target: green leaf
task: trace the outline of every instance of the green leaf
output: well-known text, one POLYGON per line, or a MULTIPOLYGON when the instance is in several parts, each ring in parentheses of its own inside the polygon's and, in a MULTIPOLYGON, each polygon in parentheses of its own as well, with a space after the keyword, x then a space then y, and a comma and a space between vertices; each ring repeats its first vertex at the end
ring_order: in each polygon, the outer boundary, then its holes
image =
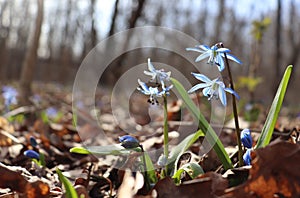
POLYGON ((281 81, 277 91, 270 109, 266 120, 264 125, 260 136, 257 142, 256 148, 260 148, 265 146, 268 145, 271 139, 279 113, 281 108, 282 104, 285 94, 293 66, 289 65, 287 68, 281 81))
MULTIPOLYGON (((151 184, 155 184, 158 180, 157 176, 156 175, 155 168, 150 157, 147 152, 144 152, 143 154, 145 157, 146 164, 147 170, 146 169, 149 181, 151 184)), ((141 159, 143 159, 142 156, 141 159)))
POLYGON ((178 171, 176 165, 178 160, 183 153, 188 150, 188 149, 192 144, 198 140, 198 138, 202 136, 202 137, 206 135, 200 130, 198 130, 198 131, 188 136, 182 141, 177 145, 174 147, 170 153, 168 161, 169 166, 171 167, 175 164, 174 172, 178 171))
POLYGON ((194 117, 199 121, 199 127, 206 135, 206 137, 208 141, 213 147, 215 151, 223 165, 226 170, 232 168, 233 166, 231 161, 223 145, 219 139, 217 135, 213 129, 209 124, 203 115, 199 110, 195 104, 193 102, 180 82, 173 78, 171 78, 171 81, 175 88, 181 96, 185 104, 194 117))
POLYGON ((176 184, 180 184, 181 175, 184 171, 189 174, 189 176, 193 179, 197 177, 199 175, 204 173, 204 172, 201 166, 198 164, 194 162, 190 162, 190 163, 185 164, 181 167, 180 167, 178 171, 177 170, 173 176, 173 180, 174 179, 176 184))
POLYGON ((39 153, 40 159, 39 161, 41 166, 44 167, 46 167, 45 156, 43 153, 39 153))
POLYGON ((70 149, 71 154, 72 153, 85 154, 91 154, 90 151, 89 152, 86 148, 80 147, 74 147, 70 149))
POLYGON ((97 146, 87 146, 86 148, 80 147, 75 147, 70 149, 70 152, 82 154, 89 154, 106 155, 124 155, 131 154, 129 153, 133 150, 140 151, 140 149, 139 148, 133 149, 126 149, 118 144, 113 144, 115 145, 97 146))
POLYGON ((59 179, 62 183, 66 191, 66 197, 69 198, 78 198, 77 192, 76 191, 71 183, 61 172, 57 167, 56 170, 56 171, 59 177, 59 179))

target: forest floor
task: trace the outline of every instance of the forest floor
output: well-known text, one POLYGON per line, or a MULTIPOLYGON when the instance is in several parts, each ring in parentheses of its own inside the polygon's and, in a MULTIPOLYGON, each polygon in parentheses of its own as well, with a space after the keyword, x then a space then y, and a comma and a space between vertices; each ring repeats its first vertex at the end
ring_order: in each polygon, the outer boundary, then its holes
MULTIPOLYGON (((109 91, 102 91, 96 94, 96 111, 87 111, 94 102, 84 100, 77 106, 76 125, 74 123, 74 115, 72 109, 72 93, 61 88, 51 86, 38 89, 32 99, 34 105, 28 106, 12 106, 9 111, 3 112, 0 118, 0 198, 21 197, 68 197, 67 189, 63 185, 56 171, 58 168, 71 183, 80 197, 200 197, 254 197, 300 197, 300 171, 299 167, 300 155, 300 117, 288 108, 282 112, 277 122, 270 144, 264 148, 255 150, 251 153, 252 161, 252 166, 244 166, 225 171, 213 150, 201 156, 201 138, 189 147, 187 154, 189 160, 195 160, 203 169, 205 173, 199 175, 192 179, 188 174, 182 174, 180 178, 180 184, 176 184, 171 177, 162 177, 161 172, 161 167, 156 164, 163 147, 163 112, 159 105, 149 112, 147 98, 137 95, 132 95, 129 104, 130 117, 121 103, 112 108, 109 91), (122 156, 82 154, 71 153, 70 149, 74 147, 87 146, 101 146, 115 144, 119 144, 118 138, 129 133, 137 138, 145 151, 154 153, 151 157, 154 164, 158 181, 147 188, 142 173, 136 171, 135 163, 137 156, 134 151, 128 156, 122 156), (33 150, 44 156, 45 164, 41 165, 23 153, 29 150, 33 150)), ((174 100, 169 106, 168 118, 170 143, 169 148, 171 150, 188 135, 196 131, 197 127, 191 116, 179 100, 174 100)), ((214 126, 221 129, 220 139, 235 165, 237 164, 237 150, 235 133, 228 114, 225 126, 214 126)), ((243 121, 240 128, 248 127, 252 132, 252 136, 255 144, 266 118, 266 106, 260 106, 260 113, 255 122, 243 121)), ((182 166, 187 159, 183 157, 177 166, 182 166)), ((209 112, 207 105, 203 102, 204 108, 209 112)))

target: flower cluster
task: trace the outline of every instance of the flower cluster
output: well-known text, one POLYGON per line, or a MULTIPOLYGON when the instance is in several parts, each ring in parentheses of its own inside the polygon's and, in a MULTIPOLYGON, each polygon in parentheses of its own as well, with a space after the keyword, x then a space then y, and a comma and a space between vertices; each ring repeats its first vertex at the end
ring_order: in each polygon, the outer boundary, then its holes
MULTIPOLYGON (((215 99, 220 99, 221 103, 225 106, 227 105, 226 95, 226 91, 227 92, 234 95, 238 100, 240 98, 239 97, 237 93, 233 90, 231 88, 227 88, 223 82, 218 78, 212 80, 203 74, 192 73, 193 76, 197 79, 203 82, 196 85, 191 88, 188 92, 189 93, 195 92, 197 90, 203 88, 203 92, 202 90, 204 96, 208 97, 208 100, 215 99)), ((211 47, 209 47, 205 45, 201 45, 197 46, 194 48, 188 48, 185 50, 190 51, 194 51, 202 53, 196 58, 195 62, 198 62, 206 58, 209 58, 207 62, 208 64, 217 66, 219 71, 223 71, 225 67, 225 64, 223 59, 225 56, 229 59, 241 64, 241 61, 234 56, 230 54, 227 54, 231 51, 230 50, 226 48, 218 48, 218 44, 216 44, 211 47)))
POLYGON ((243 156, 243 160, 245 165, 251 165, 251 155, 252 145, 253 143, 251 134, 250 130, 246 128, 247 129, 243 129, 241 133, 241 141, 244 146, 246 149, 246 151, 243 156))
POLYGON ((234 56, 230 54, 229 55, 230 50, 226 48, 217 48, 218 44, 216 44, 211 47, 210 47, 206 45, 199 45, 194 48, 186 48, 187 51, 194 51, 202 53, 202 54, 197 57, 195 61, 196 62, 198 62, 208 57, 209 57, 207 63, 213 66, 214 65, 216 65, 218 67, 219 71, 223 71, 225 67, 224 61, 223 59, 225 56, 225 52, 227 58, 236 62, 239 64, 243 63, 240 60, 234 56))
POLYGON ((172 85, 166 87, 166 82, 171 80, 170 79, 171 72, 166 72, 162 69, 159 70, 155 69, 155 68, 151 62, 150 57, 148 60, 148 70, 150 71, 144 71, 144 74, 151 76, 150 82, 156 81, 154 82, 158 85, 154 87, 150 86, 147 86, 147 84, 139 79, 138 80, 139 87, 137 87, 137 91, 138 90, 142 93, 149 96, 148 102, 153 105, 155 104, 159 104, 158 100, 157 98, 161 97, 164 95, 169 95, 169 91, 174 86, 172 85))
POLYGON ((230 88, 226 88, 224 83, 218 78, 212 80, 205 76, 206 75, 196 73, 192 73, 193 76, 197 79, 203 82, 204 83, 200 83, 192 87, 188 92, 189 93, 191 93, 201 88, 203 88, 203 92, 202 90, 204 96, 208 97, 208 100, 215 99, 220 99, 221 103, 225 106, 227 105, 226 94, 225 92, 227 92, 234 95, 238 98, 239 98, 238 94, 230 88))
POLYGON ((2 91, 2 95, 4 99, 4 103, 6 108, 8 109, 12 104, 17 104, 17 99, 18 93, 16 89, 10 86, 3 86, 2 91))

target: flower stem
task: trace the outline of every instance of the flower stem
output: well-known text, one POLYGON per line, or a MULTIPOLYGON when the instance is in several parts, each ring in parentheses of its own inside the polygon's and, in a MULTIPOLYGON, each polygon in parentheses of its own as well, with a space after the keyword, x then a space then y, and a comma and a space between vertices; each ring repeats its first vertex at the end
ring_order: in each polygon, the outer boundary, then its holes
MULTIPOLYGON (((243 164, 243 154, 241 142, 240 135, 240 131, 238 117, 237 106, 236 102, 236 98, 232 93, 232 102, 234 118, 235 125, 236 131, 237 140, 238 148, 238 164, 240 168, 243 164)), ((225 57, 225 62, 226 62, 229 79, 229 85, 232 90, 235 91, 234 89, 234 85, 231 71, 228 59, 226 55, 226 53, 224 53, 225 57)), ((220 42, 221 47, 223 47, 225 46, 221 43, 220 42)))
MULTIPOLYGON (((168 158, 169 153, 168 148, 168 141, 169 143, 168 136, 168 121, 167 104, 167 98, 166 94, 163 95, 164 111, 164 124, 163 128, 164 138, 164 156, 167 160, 168 158)), ((168 172, 168 165, 166 164, 164 168, 165 168, 164 175, 165 176, 167 176, 168 172)))

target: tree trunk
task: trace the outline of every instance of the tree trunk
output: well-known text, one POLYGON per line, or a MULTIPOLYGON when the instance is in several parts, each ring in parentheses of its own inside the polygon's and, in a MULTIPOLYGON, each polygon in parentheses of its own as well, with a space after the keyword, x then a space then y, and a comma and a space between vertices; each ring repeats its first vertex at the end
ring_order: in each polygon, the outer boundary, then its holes
POLYGON ((38 9, 36 19, 36 25, 32 40, 30 41, 29 48, 27 51, 24 62, 23 62, 20 81, 20 96, 21 102, 24 106, 24 104, 29 104, 29 97, 31 94, 31 84, 33 80, 33 75, 34 73, 37 60, 37 52, 39 44, 39 41, 43 19, 43 0, 37 0, 38 9))
POLYGON ((281 50, 280 52, 281 45, 280 47, 281 39, 281 0, 277 0, 277 10, 276 27, 275 35, 276 37, 276 48, 275 61, 276 71, 275 69, 274 86, 274 93, 276 93, 281 77, 280 74, 280 68, 281 50))
MULTIPOLYGON (((132 10, 131 17, 129 18, 128 25, 128 29, 134 28, 139 17, 140 17, 143 10, 143 5, 144 7, 145 0, 138 0, 138 5, 136 9, 132 10)), ((123 54, 118 60, 116 63, 116 64, 119 68, 116 72, 116 76, 114 77, 118 78, 122 73, 123 72, 122 67, 123 63, 127 56, 127 54, 123 54)), ((125 41, 123 45, 123 51, 129 46, 131 38, 131 35, 129 34, 127 34, 127 38, 125 38, 125 41)))
POLYGON ((108 36, 112 36, 114 34, 115 30, 116 18, 118 14, 118 6, 119 0, 116 0, 115 2, 113 15, 111 24, 108 36))
POLYGON ((219 0, 219 5, 218 14, 215 24, 214 33, 213 44, 218 43, 216 42, 221 42, 221 34, 220 34, 222 30, 222 26, 225 16, 225 0, 219 0))

